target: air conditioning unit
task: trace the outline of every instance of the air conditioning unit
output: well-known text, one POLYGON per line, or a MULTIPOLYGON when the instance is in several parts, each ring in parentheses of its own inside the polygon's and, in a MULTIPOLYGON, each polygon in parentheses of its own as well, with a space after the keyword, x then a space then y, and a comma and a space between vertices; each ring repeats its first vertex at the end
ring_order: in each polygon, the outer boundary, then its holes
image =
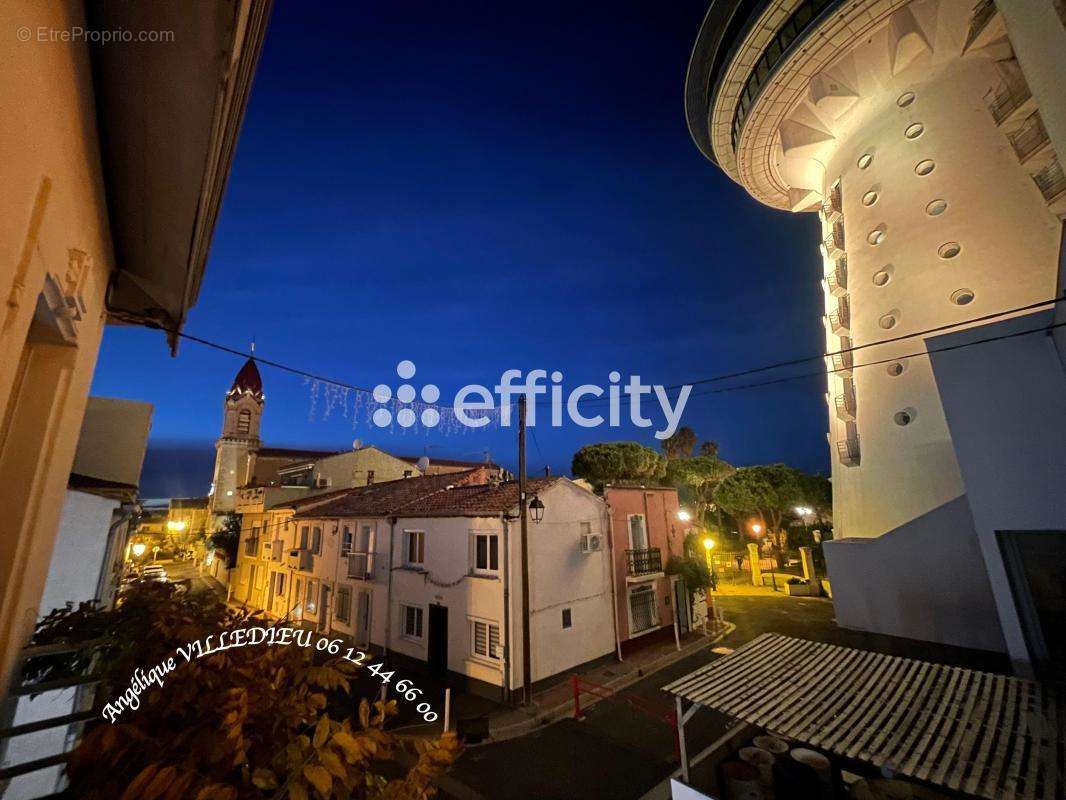
POLYGON ((602 550, 602 534, 584 534, 582 537, 582 552, 587 553, 598 552, 602 550))

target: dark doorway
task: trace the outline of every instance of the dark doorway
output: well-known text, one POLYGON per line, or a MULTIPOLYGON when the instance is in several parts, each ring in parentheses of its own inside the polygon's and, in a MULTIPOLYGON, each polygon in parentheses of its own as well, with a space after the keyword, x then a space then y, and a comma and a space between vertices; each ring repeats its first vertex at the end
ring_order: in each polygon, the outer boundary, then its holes
POLYGON ((1038 678, 1049 680, 1066 680, 1066 627, 1060 623, 1066 615, 1066 531, 998 531, 997 535, 1011 589, 1033 667, 1038 678))
POLYGON ((428 641, 428 664, 430 672, 433 676, 445 677, 447 673, 448 625, 448 608, 442 605, 432 604, 429 608, 428 641))

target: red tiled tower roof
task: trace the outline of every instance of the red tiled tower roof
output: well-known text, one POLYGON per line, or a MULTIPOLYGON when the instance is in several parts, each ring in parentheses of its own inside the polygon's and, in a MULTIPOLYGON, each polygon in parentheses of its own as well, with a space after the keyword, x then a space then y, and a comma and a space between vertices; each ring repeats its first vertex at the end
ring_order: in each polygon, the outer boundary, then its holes
POLYGON ((238 372, 229 391, 228 395, 252 394, 261 399, 263 394, 262 380, 254 359, 249 358, 238 372))

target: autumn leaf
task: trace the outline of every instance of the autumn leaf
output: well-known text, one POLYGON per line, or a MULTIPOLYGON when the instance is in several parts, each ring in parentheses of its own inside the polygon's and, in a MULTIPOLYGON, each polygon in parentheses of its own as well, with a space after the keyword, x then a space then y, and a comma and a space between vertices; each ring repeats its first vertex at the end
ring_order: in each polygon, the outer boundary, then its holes
POLYGON ((334 751, 327 749, 319 752, 319 759, 328 771, 334 776, 342 780, 347 778, 348 772, 340 758, 334 751))
POLYGON ((323 798, 328 798, 332 788, 332 777, 326 769, 320 766, 314 765, 304 766, 303 775, 319 793, 323 798))
POLYGON ((355 763, 361 756, 361 748, 359 744, 351 734, 344 730, 340 730, 334 734, 332 742, 341 748, 345 753, 348 763, 355 763))
POLYGON ((364 729, 369 727, 370 706, 365 698, 360 701, 359 710, 359 720, 361 725, 364 729))
POLYGON ((312 742, 315 749, 321 748, 328 738, 330 730, 330 721, 328 715, 323 715, 316 726, 312 742))
POLYGON ((276 776, 271 770, 264 768, 257 768, 253 773, 252 778, 252 782, 256 787, 266 790, 272 790, 278 788, 278 782, 276 776))

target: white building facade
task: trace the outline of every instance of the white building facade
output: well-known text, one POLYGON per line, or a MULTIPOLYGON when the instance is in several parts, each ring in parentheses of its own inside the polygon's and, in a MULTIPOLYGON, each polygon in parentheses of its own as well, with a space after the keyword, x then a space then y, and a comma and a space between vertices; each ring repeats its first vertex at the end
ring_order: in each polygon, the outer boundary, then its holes
POLYGON ((827 396, 836 536, 825 550, 840 625, 1008 653, 1021 671, 1039 670, 1062 645, 1040 621, 1059 602, 1039 589, 1053 577, 1020 552, 1065 552, 1066 502, 1060 487, 1066 443, 1066 398, 1061 329, 1043 331, 1062 318, 1061 289, 1066 184, 1058 154, 1066 155, 1066 102, 1062 93, 1066 28, 1050 2, 943 0, 837 2, 833 0, 774 0, 753 11, 735 2, 715 3, 709 11, 690 61, 685 110, 699 149, 758 200, 779 209, 817 214, 821 244, 828 379, 827 396))
MULTIPOLYGON (((271 513, 274 539, 255 559, 242 550, 233 598, 277 616, 298 620, 321 631, 344 634, 360 646, 369 647, 436 675, 456 677, 465 688, 501 701, 523 684, 520 540, 517 516, 517 486, 512 482, 484 482, 489 469, 403 480, 298 501, 271 513)), ((604 500, 562 478, 531 480, 530 487, 545 505, 542 522, 529 524, 531 678, 534 684, 616 651, 609 553, 606 546, 589 551, 587 537, 605 535, 607 521, 604 500)))

